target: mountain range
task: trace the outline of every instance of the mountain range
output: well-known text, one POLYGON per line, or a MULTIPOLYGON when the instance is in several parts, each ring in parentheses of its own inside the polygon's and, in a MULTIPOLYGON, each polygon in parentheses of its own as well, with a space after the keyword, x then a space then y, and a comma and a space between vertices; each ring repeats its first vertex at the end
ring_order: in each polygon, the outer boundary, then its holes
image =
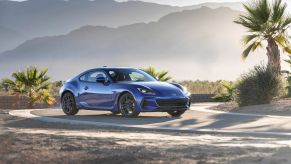
POLYGON ((66 79, 79 72, 87 68, 106 65, 111 66, 128 66, 137 67, 154 66, 161 69, 166 69, 170 71, 176 79, 191 79, 196 78, 214 80, 218 78, 225 79, 233 79, 239 75, 242 71, 247 69, 254 64, 259 62, 263 57, 259 55, 253 55, 248 62, 242 62, 240 59, 242 48, 240 40, 245 31, 232 21, 242 12, 225 7, 214 9, 206 7, 201 8, 170 13, 156 21, 145 23, 135 23, 118 27, 96 26, 92 25, 84 26, 63 35, 39 37, 25 42, 14 49, 1 54, 0 59, 0 66, 6 70, 0 73, 0 77, 7 76, 9 72, 22 68, 28 65, 36 65, 48 67, 50 75, 55 79, 66 79))
POLYGON ((156 21, 167 14, 188 9, 196 9, 202 6, 206 6, 214 8, 225 6, 236 8, 238 8, 242 5, 239 3, 208 3, 192 6, 180 7, 156 4, 137 1, 119 2, 112 0, 31 0, 20 2, 5 0, 0 0, 0 52, 6 51, 16 47, 22 42, 37 37, 63 34, 86 25, 94 25, 114 27, 142 22, 147 23, 152 21, 156 21), (4 34, 8 30, 10 31, 9 35, 4 34), (5 32, 2 28, 6 28, 5 32))

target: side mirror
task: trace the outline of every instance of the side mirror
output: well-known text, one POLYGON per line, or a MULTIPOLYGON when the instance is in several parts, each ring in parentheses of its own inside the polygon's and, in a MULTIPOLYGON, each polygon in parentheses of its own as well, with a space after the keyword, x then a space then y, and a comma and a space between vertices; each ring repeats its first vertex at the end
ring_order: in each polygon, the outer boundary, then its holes
POLYGON ((97 83, 103 83, 107 82, 106 78, 104 77, 97 77, 96 80, 97 83))

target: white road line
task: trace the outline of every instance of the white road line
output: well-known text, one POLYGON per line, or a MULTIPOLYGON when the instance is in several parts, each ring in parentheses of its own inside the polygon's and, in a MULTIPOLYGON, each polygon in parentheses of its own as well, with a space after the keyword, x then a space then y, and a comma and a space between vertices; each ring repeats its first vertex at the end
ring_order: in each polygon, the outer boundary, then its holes
POLYGON ((244 131, 229 130, 213 129, 199 129, 195 128, 179 127, 166 127, 151 125, 132 125, 120 124, 110 123, 98 122, 90 121, 72 120, 52 117, 38 116, 30 113, 34 110, 15 110, 8 113, 11 115, 20 117, 29 118, 45 122, 57 123, 61 123, 77 125, 85 125, 104 126, 130 128, 150 129, 151 130, 161 130, 182 131, 196 132, 213 133, 218 133, 239 134, 260 135, 286 136, 291 136, 291 133, 279 132, 261 132, 252 131, 248 132, 244 131))

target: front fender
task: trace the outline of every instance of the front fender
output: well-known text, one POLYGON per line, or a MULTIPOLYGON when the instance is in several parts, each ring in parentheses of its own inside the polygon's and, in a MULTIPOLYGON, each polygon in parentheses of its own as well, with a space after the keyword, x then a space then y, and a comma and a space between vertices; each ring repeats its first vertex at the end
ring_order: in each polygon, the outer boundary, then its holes
POLYGON ((61 88, 59 92, 60 97, 62 97, 65 92, 68 91, 72 93, 75 97, 76 99, 78 96, 79 91, 78 87, 79 88, 77 83, 71 82, 67 83, 65 83, 61 88))
POLYGON ((136 86, 127 85, 125 86, 118 86, 114 87, 113 91, 116 93, 115 98, 114 111, 118 111, 118 103, 119 99, 122 94, 127 92, 128 93, 132 94, 136 102, 137 110, 140 111, 141 111, 141 109, 140 105, 143 98, 143 95, 138 91, 136 86))

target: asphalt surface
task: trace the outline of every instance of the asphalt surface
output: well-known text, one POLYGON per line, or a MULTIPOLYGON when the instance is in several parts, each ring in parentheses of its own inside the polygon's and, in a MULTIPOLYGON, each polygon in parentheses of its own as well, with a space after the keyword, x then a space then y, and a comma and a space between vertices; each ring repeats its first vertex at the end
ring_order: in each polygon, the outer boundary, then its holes
POLYGON ((86 125, 107 126, 111 126, 133 128, 139 128, 155 130, 165 130, 188 131, 207 132, 230 133, 256 134, 265 135, 280 135, 291 136, 291 117, 248 114, 230 113, 226 113, 208 110, 206 109, 212 106, 217 105, 217 103, 203 103, 199 104, 194 104, 185 114, 178 118, 172 117, 165 113, 158 112, 150 113, 141 113, 139 117, 135 118, 125 118, 120 115, 113 115, 107 111, 99 111, 81 110, 76 116, 67 116, 59 109, 19 110, 10 112, 10 114, 17 116, 31 118, 47 122, 55 122, 86 125))
POLYGON ((196 104, 180 118, 175 118, 171 117, 166 113, 143 113, 137 118, 124 118, 119 115, 115 116, 103 111, 89 111, 83 110, 75 116, 65 116, 60 109, 18 110, 0 110, 0 163, 6 164, 15 163, 27 163, 31 164, 46 163, 58 163, 62 164, 71 163, 108 163, 112 164, 117 163, 146 163, 179 163, 183 164, 194 163, 231 163, 238 164, 253 163, 255 164, 260 163, 264 164, 269 163, 284 164, 291 163, 291 146, 289 129, 291 117, 240 113, 227 113, 219 111, 208 110, 208 107, 218 104, 206 103, 201 104, 196 104))

